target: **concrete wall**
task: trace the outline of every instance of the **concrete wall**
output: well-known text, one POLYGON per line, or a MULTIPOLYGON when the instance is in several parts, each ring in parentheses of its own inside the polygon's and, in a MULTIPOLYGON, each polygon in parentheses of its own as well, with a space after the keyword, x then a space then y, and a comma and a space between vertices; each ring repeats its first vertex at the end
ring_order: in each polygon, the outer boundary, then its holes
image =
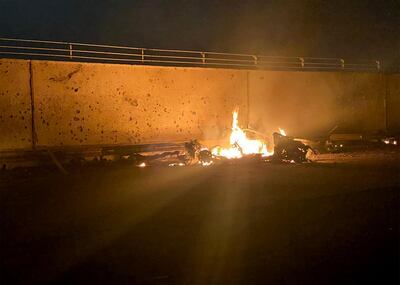
POLYGON ((400 132, 400 74, 396 74, 387 76, 387 111, 388 129, 394 131, 400 132))
POLYGON ((39 146, 111 144, 130 144, 147 143, 198 138, 215 139, 224 135, 230 126, 232 111, 237 105, 243 114, 247 114, 246 103, 246 71, 215 69, 159 67, 58 62, 32 61, 33 69, 36 129, 39 146))
POLYGON ((20 149, 29 149, 32 145, 32 141, 31 124, 32 126, 31 115, 30 80, 29 61, 19 60, 13 60, 1 59, 0 62, 0 151, 20 149))
POLYGON ((383 75, 370 73, 309 72, 250 71, 249 77, 250 95, 250 127, 266 132, 274 131, 278 126, 287 130, 290 135, 309 135, 326 133, 336 125, 341 126, 342 131, 362 131, 371 132, 384 129, 385 125, 384 101, 385 85, 383 75))
POLYGON ((400 131, 400 75, 386 75, 369 73, 252 71, 203 68, 180 68, 61 62, 12 60, 0 59, 0 151, 10 149, 28 149, 32 147, 31 92, 34 99, 34 122, 38 147, 53 146, 135 144, 169 141, 181 141, 196 138, 204 140, 215 140, 226 137, 230 128, 232 111, 239 106, 239 124, 268 133, 282 126, 290 135, 303 135, 324 134, 336 125, 340 125, 343 130, 372 132, 385 129, 385 116, 390 130, 400 131), (387 114, 384 107, 386 95, 387 114))

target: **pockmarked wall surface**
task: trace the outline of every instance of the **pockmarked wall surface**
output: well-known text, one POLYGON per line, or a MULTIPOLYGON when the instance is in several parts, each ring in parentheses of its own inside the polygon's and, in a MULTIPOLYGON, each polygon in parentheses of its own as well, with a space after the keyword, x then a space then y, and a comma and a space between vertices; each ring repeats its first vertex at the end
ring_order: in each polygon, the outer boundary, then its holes
POLYGON ((400 75, 386 75, 374 73, 334 72, 302 72, 239 70, 203 68, 162 67, 43 61, 0 59, 0 151, 31 149, 35 147, 59 147, 68 146, 140 144, 190 140, 215 141, 228 138, 230 130, 233 110, 239 108, 239 125, 269 134, 281 127, 293 136, 324 135, 337 126, 339 131, 362 132, 375 132, 387 129, 393 132, 400 131, 400 75))
POLYGON ((388 130, 400 132, 400 74, 394 74, 387 77, 387 110, 388 130))
POLYGON ((268 133, 275 131, 280 127, 286 130, 289 134, 298 136, 321 134, 329 134, 327 133, 338 125, 338 131, 349 132, 372 132, 385 129, 385 118, 384 99, 385 87, 383 75, 371 73, 309 72, 249 71, 249 101, 250 127, 268 133))
POLYGON ((246 71, 215 69, 160 67, 79 63, 33 61, 36 130, 39 146, 85 145, 102 144, 136 144, 187 140, 197 138, 214 140, 226 135, 230 128, 232 111, 238 106, 242 112, 247 114, 246 83, 246 71))
POLYGON ((0 151, 13 150, 19 150, 30 149, 32 146, 32 126, 31 115, 30 80, 29 61, 23 60, 18 60, 0 59, 0 151))

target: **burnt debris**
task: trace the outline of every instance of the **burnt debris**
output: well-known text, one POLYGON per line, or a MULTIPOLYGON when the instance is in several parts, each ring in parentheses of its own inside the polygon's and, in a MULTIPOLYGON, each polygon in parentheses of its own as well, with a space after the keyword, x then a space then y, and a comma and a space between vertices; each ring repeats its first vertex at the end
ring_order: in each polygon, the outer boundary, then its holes
POLYGON ((272 157, 272 161, 288 162, 292 162, 301 163, 311 161, 307 158, 308 152, 315 152, 310 146, 306 145, 302 142, 295 139, 275 132, 273 133, 274 147, 274 154, 272 157))

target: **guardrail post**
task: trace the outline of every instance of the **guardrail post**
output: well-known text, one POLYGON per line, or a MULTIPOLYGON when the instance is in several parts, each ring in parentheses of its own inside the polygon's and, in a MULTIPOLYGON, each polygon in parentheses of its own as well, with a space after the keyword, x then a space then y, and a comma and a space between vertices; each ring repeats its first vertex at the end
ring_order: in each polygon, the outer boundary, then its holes
POLYGON ((69 44, 69 56, 71 60, 73 57, 73 53, 72 44, 69 44))
POLYGON ((340 59, 342 69, 346 68, 345 67, 345 63, 344 59, 340 59))
POLYGON ((143 47, 141 50, 141 62, 144 63, 145 58, 144 49, 143 47))
POLYGON ((304 58, 300 57, 299 59, 300 61, 301 66, 303 69, 305 65, 305 61, 304 58))
POLYGON ((254 64, 257 65, 258 65, 258 57, 254 55, 252 56, 254 60, 254 64))
POLYGON ((206 62, 206 56, 205 52, 200 52, 200 53, 202 57, 202 63, 205 64, 206 62))
POLYGON ((376 63, 377 70, 380 70, 381 66, 380 63, 381 62, 377 60, 376 63))

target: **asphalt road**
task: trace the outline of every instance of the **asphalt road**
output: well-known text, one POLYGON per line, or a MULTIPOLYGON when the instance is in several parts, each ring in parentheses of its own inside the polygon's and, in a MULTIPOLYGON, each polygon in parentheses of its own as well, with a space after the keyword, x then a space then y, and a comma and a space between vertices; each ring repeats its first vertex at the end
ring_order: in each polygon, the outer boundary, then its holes
POLYGON ((378 163, 366 163, 318 163, 303 165, 275 165, 255 164, 221 165, 209 167, 158 167, 136 168, 130 165, 75 169, 66 176, 55 171, 5 172, 0 175, 0 284, 68 283, 72 284, 335 284, 372 282, 382 284, 399 284, 399 200, 400 170, 398 162, 378 163))

